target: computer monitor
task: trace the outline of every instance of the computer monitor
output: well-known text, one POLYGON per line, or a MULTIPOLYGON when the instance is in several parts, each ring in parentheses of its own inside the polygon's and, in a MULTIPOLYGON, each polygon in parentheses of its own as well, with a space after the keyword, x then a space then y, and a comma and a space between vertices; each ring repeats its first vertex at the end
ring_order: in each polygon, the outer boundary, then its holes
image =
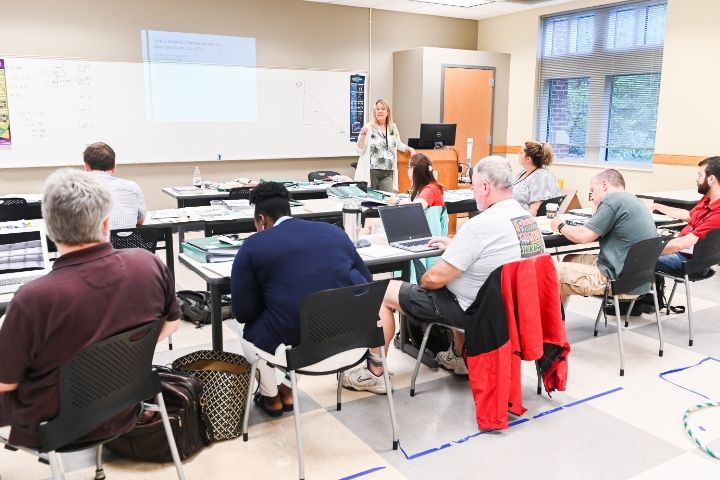
POLYGON ((425 149, 438 148, 447 146, 451 146, 455 144, 456 128, 456 124, 427 124, 423 123, 420 127, 420 147, 425 149))

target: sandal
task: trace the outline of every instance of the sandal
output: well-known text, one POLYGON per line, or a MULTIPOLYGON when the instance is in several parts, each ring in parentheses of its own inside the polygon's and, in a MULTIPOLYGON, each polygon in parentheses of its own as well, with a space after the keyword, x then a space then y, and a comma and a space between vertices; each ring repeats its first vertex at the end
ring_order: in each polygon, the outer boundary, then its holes
POLYGON ((272 417, 276 418, 282 416, 285 407, 283 404, 283 408, 277 410, 269 408, 265 400, 269 398, 259 393, 256 393, 253 398, 254 403, 267 414, 272 417))

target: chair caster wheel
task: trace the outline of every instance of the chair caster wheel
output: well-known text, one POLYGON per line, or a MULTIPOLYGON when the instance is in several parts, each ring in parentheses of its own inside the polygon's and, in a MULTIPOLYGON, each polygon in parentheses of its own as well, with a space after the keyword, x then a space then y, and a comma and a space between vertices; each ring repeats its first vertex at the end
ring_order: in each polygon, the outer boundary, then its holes
POLYGON ((624 376, 624 369, 620 369, 620 376, 624 376))
POLYGON ((597 337, 598 335, 598 331, 594 331, 594 337, 597 337))
POLYGON ((693 340, 689 340, 689 346, 691 346, 692 348, 693 344, 693 340))
POLYGON ((248 433, 243 433, 243 441, 246 442, 248 441, 248 433))
POLYGON ((399 440, 395 440, 397 441, 393 441, 393 450, 397 450, 399 446, 399 440))
POLYGON ((662 357, 664 352, 663 350, 659 350, 659 356, 662 357))
POLYGON ((415 391, 416 390, 412 389, 410 391, 410 396, 413 397, 415 396, 415 391))

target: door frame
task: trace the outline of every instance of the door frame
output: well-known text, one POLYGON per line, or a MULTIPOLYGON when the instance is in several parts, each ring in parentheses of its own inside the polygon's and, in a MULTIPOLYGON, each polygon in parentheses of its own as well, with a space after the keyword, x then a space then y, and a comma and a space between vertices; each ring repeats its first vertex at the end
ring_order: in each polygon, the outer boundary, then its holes
MULTIPOLYGON (((441 83, 440 88, 441 92, 440 107, 440 122, 444 124, 444 96, 445 74, 445 68, 451 68, 475 69, 482 70, 490 70, 494 73, 492 76, 495 81, 496 75, 497 67, 493 66, 469 65, 457 64, 440 64, 441 72, 441 83)), ((492 88, 492 99, 490 107, 491 120, 490 121, 490 136, 492 137, 492 141, 489 146, 490 148, 490 155, 493 155, 495 137, 494 132, 494 119, 495 105, 496 83, 492 88)))

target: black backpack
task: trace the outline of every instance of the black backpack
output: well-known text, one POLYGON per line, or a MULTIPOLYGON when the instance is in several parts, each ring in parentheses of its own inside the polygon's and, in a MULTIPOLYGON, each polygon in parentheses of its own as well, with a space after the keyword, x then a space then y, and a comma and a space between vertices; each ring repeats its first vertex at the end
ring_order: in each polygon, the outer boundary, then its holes
MULTIPOLYGON (((155 367, 158 371, 161 379, 162 391, 175 441, 181 459, 187 459, 210 443, 206 433, 206 421, 201 407, 202 383, 195 377, 172 370, 166 367, 155 367)), ((141 461, 154 462, 172 462, 172 457, 159 412, 145 412, 138 420, 134 429, 105 444, 109 450, 125 458, 141 461)), ((153 402, 154 398, 147 401, 153 402)))
MULTIPOLYGON (((183 290, 176 293, 180 307, 181 313, 181 319, 193 323, 199 328, 204 325, 211 324, 211 314, 210 293, 206 291, 183 290)), ((232 318, 230 295, 224 295, 221 297, 222 319, 232 318)))

